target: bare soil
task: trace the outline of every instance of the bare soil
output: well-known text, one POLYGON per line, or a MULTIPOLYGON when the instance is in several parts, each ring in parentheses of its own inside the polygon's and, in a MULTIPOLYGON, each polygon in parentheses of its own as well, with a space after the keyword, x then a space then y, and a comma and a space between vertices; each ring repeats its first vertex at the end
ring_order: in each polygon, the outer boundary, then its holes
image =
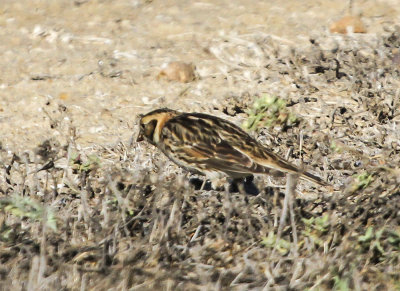
POLYGON ((22 1, 3 0, 0 5, 0 238, 0 290, 354 290, 399 290, 400 286, 400 8, 396 0, 368 1, 232 1, 224 0, 202 1, 65 1, 22 1), (323 178, 333 185, 333 191, 302 181, 297 186, 293 220, 287 220, 280 239, 277 234, 284 199, 285 178, 256 177, 255 183, 261 191, 259 195, 195 190, 189 183, 189 176, 147 143, 136 143, 138 115, 160 107, 213 114, 240 124, 248 118, 247 111, 258 97, 266 93, 285 100, 287 109, 301 121, 290 127, 275 126, 252 133, 264 144, 296 164, 323 178), (191 63, 196 67, 196 79, 186 84, 157 77, 164 64, 172 61, 191 63), (367 34, 332 34, 328 27, 346 14, 361 16, 367 34))

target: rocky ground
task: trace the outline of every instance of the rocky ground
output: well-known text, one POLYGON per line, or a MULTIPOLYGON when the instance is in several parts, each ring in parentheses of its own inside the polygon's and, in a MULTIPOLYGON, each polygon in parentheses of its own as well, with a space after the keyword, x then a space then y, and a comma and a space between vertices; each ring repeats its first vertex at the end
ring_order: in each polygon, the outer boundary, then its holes
POLYGON ((6 1, 0 5, 0 95, 0 285, 2 290, 182 290, 395 290, 400 289, 400 49, 400 10, 397 1, 203 1, 6 1), (302 181, 297 185, 295 207, 282 232, 278 234, 285 189, 285 178, 256 177, 255 182, 260 191, 259 195, 195 190, 189 183, 189 176, 147 143, 136 143, 138 115, 160 107, 213 114, 239 124, 249 120, 249 111, 256 100, 267 94, 285 101, 284 111, 297 119, 290 127, 278 122, 250 133, 278 154, 322 177, 333 185, 333 190, 302 181), (196 78, 187 82, 171 81, 160 73, 171 60, 193 63, 196 78), (363 33, 332 33, 329 28, 347 13, 360 18, 363 33))

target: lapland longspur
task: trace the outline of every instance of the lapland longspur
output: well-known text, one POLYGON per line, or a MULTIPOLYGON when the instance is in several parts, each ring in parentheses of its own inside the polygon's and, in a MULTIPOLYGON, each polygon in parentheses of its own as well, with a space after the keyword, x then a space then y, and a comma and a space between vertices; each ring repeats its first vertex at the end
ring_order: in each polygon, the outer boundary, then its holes
POLYGON ((152 111, 142 116, 140 120, 140 130, 137 141, 146 140, 159 149, 170 159, 179 166, 193 173, 204 175, 210 179, 216 179, 224 176, 228 176, 234 179, 246 178, 254 174, 272 174, 278 172, 299 174, 301 178, 323 186, 329 185, 318 177, 310 173, 299 170, 296 166, 281 158, 265 147, 238 126, 224 119, 207 114, 197 113, 183 113, 170 109, 164 108, 152 111))

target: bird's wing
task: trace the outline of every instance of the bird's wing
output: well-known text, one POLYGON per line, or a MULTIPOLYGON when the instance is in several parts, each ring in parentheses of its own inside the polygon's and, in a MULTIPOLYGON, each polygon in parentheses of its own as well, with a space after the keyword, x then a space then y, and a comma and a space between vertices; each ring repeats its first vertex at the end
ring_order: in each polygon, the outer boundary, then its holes
POLYGON ((245 175, 253 173, 264 173, 265 169, 261 168, 258 164, 253 161, 249 157, 233 147, 225 141, 221 141, 220 143, 210 146, 205 144, 201 144, 193 145, 189 147, 184 147, 183 150, 187 153, 194 151, 202 155, 202 159, 201 163, 207 168, 213 169, 227 173, 240 175, 240 174, 245 175))
MULTIPOLYGON (((199 113, 200 116, 186 115, 179 116, 167 122, 163 129, 163 143, 168 148, 163 151, 170 153, 170 157, 178 163, 177 160, 182 162, 186 168, 199 168, 203 170, 209 169, 237 175, 247 175, 253 173, 265 173, 269 170, 257 163, 242 150, 233 141, 235 138, 225 138, 229 133, 220 133, 223 131, 232 131, 232 129, 226 127, 227 125, 225 120, 223 126, 215 120, 207 118, 203 118, 199 113)), ((236 138, 244 138, 237 135, 236 138)), ((235 135, 235 132, 230 133, 235 135)))

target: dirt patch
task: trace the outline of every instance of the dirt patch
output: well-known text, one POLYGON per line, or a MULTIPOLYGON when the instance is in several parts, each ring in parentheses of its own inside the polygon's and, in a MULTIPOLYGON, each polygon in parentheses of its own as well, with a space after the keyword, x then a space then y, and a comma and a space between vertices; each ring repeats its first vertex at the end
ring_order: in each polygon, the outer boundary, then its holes
POLYGON ((124 290, 277 289, 368 289, 393 290, 399 287, 400 232, 399 228, 400 188, 400 107, 399 61, 400 31, 398 27, 399 11, 395 1, 354 2, 352 7, 326 0, 311 4, 306 1, 245 1, 220 1, 6 1, 0 10, 1 60, 0 145, 0 223, 1 288, 54 290, 69 289, 124 290), (279 240, 276 235, 284 197, 284 180, 257 176, 255 182, 262 193, 255 196, 219 191, 196 191, 189 183, 189 176, 148 144, 133 141, 137 131, 137 115, 164 106, 183 111, 195 111, 214 114, 240 124, 248 118, 247 110, 263 92, 285 100, 287 110, 300 120, 292 126, 265 128, 252 134, 278 154, 322 177, 335 187, 333 193, 306 182, 297 184, 294 229, 289 220, 279 240), (171 82, 157 77, 164 65, 173 60, 196 65, 196 79, 190 83, 171 82), (349 12, 360 14, 367 34, 329 34, 329 25, 349 12))

